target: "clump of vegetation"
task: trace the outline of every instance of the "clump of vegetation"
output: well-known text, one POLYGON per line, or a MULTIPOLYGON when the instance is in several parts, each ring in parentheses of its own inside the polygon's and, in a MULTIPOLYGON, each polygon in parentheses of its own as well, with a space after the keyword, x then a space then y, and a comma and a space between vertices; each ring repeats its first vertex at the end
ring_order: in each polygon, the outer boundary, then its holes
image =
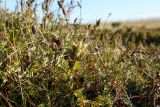
MULTIPOLYGON (((75 19, 74 23, 70 24, 69 19, 71 13, 74 8, 82 9, 81 2, 75 2, 72 0, 69 2, 62 0, 55 1, 47 0, 39 4, 37 4, 35 0, 21 0, 21 3, 17 2, 17 6, 14 12, 9 12, 3 8, 0 9, 0 106, 7 107, 67 107, 77 106, 84 107, 88 107, 92 106, 99 107, 128 107, 132 106, 143 107, 150 107, 160 105, 160 51, 159 42, 155 38, 159 38, 160 35, 153 36, 153 34, 136 31, 131 28, 125 27, 122 29, 110 30, 106 28, 100 29, 98 28, 102 21, 98 20, 95 25, 83 25, 75 19), (43 14, 42 21, 39 21, 36 10, 38 5, 42 6, 43 14), (59 12, 55 13, 50 10, 52 2, 56 2, 59 10, 59 12)), ((81 13, 80 15, 80 21, 81 19, 81 13)))
POLYGON ((122 24, 119 22, 113 22, 112 25, 112 27, 118 27, 122 24))

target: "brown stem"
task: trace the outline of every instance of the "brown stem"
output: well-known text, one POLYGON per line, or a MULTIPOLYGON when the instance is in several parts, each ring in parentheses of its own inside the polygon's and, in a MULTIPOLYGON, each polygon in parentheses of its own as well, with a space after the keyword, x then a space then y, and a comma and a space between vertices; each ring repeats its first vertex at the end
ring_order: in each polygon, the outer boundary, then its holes
POLYGON ((0 96, 2 96, 2 97, 7 103, 9 107, 13 107, 9 101, 8 98, 6 98, 0 91, 0 96))

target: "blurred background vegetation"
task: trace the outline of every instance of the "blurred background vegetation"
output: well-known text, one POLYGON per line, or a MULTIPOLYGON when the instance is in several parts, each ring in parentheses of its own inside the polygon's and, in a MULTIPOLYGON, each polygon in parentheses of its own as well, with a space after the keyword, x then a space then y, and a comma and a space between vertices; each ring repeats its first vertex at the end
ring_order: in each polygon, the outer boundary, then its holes
MULTIPOLYGON (((19 0, 15 6, 15 10, 11 12, 6 9, 5 6, 1 6, 0 11, 0 106, 5 107, 158 107, 160 104, 160 30, 158 27, 154 27, 143 25, 139 25, 140 22, 115 22, 111 23, 105 22, 100 19, 96 20, 94 23, 88 24, 82 23, 82 1, 67 0, 69 1, 59 0, 45 0, 38 4, 37 5, 36 0, 19 0), (79 10, 79 15, 72 23, 68 20, 72 12, 75 8, 79 10), (50 11, 53 1, 56 4, 58 12, 50 11), (41 7, 42 15, 41 22, 38 16, 38 6, 41 7)), ((143 23, 154 23, 148 21, 143 23)))

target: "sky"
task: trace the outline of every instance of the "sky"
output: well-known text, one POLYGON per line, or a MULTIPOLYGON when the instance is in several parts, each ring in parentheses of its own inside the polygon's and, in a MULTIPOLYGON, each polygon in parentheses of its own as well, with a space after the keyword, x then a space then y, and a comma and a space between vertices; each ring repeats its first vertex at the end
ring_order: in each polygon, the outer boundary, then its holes
MULTIPOLYGON (((160 18, 160 0, 82 0, 82 22, 86 23, 91 22, 96 22, 94 21, 100 18, 104 21, 115 21, 134 20, 147 19, 156 18, 160 18), (111 12, 111 15, 108 19, 108 16, 111 12)), ((16 1, 16 0, 6 0, 7 8, 11 11, 13 11, 15 7, 16 1)), ((78 8, 74 10, 72 16, 71 15, 71 20, 72 20, 77 17, 79 17, 79 10, 78 8)), ((43 0, 37 0, 37 2, 41 2, 43 0)), ((67 0, 65 1, 69 1, 71 0, 67 0)), ((52 3, 57 3, 55 2, 54 2, 52 3)), ((0 5, 5 5, 3 4, 2 4, 0 5)), ((54 4, 53 7, 55 7, 54 4)), ((5 0, 1 0, 3 1, 5 0)), ((53 0, 55 1, 57 0, 53 0)), ((18 0, 19 1, 21 0, 18 0)))

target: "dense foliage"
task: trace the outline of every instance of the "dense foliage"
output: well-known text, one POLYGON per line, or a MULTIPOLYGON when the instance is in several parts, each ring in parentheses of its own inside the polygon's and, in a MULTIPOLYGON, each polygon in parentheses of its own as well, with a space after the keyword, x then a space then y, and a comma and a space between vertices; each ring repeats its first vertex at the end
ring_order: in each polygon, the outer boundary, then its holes
MULTIPOLYGON (((153 34, 150 32, 143 32, 137 29, 126 27, 119 27, 120 23, 117 24, 110 30, 104 27, 103 28, 99 27, 101 24, 99 19, 95 24, 83 25, 75 19, 74 23, 70 24, 67 19, 69 17, 70 11, 74 8, 82 9, 80 3, 75 3, 71 0, 70 5, 65 5, 64 0, 56 1, 60 10, 57 16, 52 12, 49 11, 51 0, 46 0, 42 3, 42 8, 44 16, 40 22, 38 20, 36 10, 36 5, 34 0, 29 0, 25 2, 22 0, 20 4, 12 13, 1 8, 0 13, 0 106, 5 107, 73 107, 150 107, 156 107, 156 105, 160 105, 160 34, 153 34), (18 7, 19 7, 22 11, 18 12, 18 7)), ((156 32, 160 32, 158 28, 156 32)))

